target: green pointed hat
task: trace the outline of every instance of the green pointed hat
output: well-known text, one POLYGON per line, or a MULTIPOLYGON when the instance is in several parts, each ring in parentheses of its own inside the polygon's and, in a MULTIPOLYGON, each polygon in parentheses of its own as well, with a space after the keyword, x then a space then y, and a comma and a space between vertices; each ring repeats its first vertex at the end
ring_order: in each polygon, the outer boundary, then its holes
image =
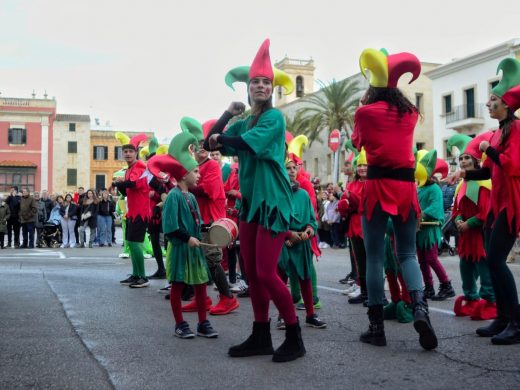
POLYGON ((498 84, 493 88, 491 92, 497 96, 502 97, 507 91, 516 86, 520 84, 520 62, 515 58, 508 57, 502 60, 499 64, 497 68, 497 75, 501 69, 502 71, 502 77, 498 84))
POLYGON ((197 140, 194 135, 188 132, 181 132, 174 137, 170 143, 168 154, 174 158, 179 164, 178 166, 173 166, 170 173, 176 180, 180 180, 189 172, 198 166, 197 162, 193 157, 190 150, 190 145, 197 145, 197 140))
POLYGON ((420 187, 423 186, 432 175, 435 169, 437 161, 437 152, 435 149, 429 150, 431 151, 421 150, 417 152, 417 157, 418 163, 416 164, 415 177, 418 182, 420 187))
POLYGON ((464 154, 467 147, 472 138, 464 134, 457 134, 450 137, 447 142, 447 149, 452 155, 456 156, 464 154))
POLYGON ((180 122, 180 126, 183 132, 187 132, 192 134, 197 140, 197 142, 203 141, 204 139, 203 129, 201 123, 195 119, 190 117, 183 117, 180 122))
POLYGON ((154 135, 149 142, 148 148, 151 155, 157 153, 157 149, 159 148, 159 142, 158 140, 154 135))
POLYGON ((353 141, 349 138, 345 143, 345 150, 348 152, 353 152, 354 156, 358 156, 359 152, 353 145, 352 142, 353 141))

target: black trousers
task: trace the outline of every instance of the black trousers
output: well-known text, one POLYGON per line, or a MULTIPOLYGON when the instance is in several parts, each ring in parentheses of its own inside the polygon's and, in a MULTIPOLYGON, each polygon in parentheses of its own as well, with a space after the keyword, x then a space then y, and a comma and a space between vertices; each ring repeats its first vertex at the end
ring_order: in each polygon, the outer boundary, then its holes
POLYGON ((16 246, 20 246, 20 231, 21 225, 18 219, 19 218, 11 218, 13 219, 8 219, 7 228, 8 242, 8 246, 10 246, 12 242, 16 246), (12 239, 14 233, 14 243, 12 239))
POLYGON ((495 292, 498 315, 504 318, 510 319, 516 316, 519 300, 515 281, 513 275, 506 262, 507 257, 513 246, 516 239, 516 235, 510 231, 507 221, 506 212, 502 211, 495 220, 491 212, 488 216, 485 232, 485 246, 489 268, 493 286, 495 292))

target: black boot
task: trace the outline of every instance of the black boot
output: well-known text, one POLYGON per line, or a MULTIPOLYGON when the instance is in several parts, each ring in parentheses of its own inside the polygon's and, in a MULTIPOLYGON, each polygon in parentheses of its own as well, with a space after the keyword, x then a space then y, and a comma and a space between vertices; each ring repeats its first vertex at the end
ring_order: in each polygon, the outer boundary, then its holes
POLYGON ((419 334, 419 342, 422 347, 427 350, 435 349, 438 344, 437 338, 434 330, 430 322, 428 311, 428 306, 423 291, 418 290, 409 292, 412 300, 412 306, 414 317, 414 328, 419 334))
POLYGON ((477 328, 476 331, 477 334, 482 337, 492 337, 500 333, 505 330, 509 322, 510 321, 506 318, 500 315, 492 321, 489 325, 482 327, 477 328))
POLYGON ((298 320, 295 324, 287 325, 286 323, 286 336, 284 342, 277 349, 274 353, 272 358, 273 362, 286 362, 291 361, 304 356, 306 352, 301 335, 301 331, 298 320))
POLYGON ((438 294, 431 298, 431 300, 436 301, 442 301, 447 299, 448 298, 455 297, 455 292, 451 284, 451 280, 447 282, 443 283, 440 284, 438 294))
POLYGON ((269 355, 273 354, 273 350, 270 329, 270 321, 266 322, 253 322, 253 331, 246 341, 240 344, 229 348, 228 353, 231 357, 244 357, 258 355, 269 355))
POLYGON ((492 337, 491 342, 496 345, 507 345, 516 344, 520 343, 520 306, 519 306, 511 316, 511 319, 506 327, 503 331, 492 337))
POLYGON ((368 306, 369 327, 368 330, 360 335, 360 341, 366 343, 371 344, 377 346, 386 346, 386 338, 384 330, 384 320, 383 305, 368 306))
POLYGON ((435 295, 435 290, 433 285, 425 285, 424 290, 424 295, 426 299, 430 299, 434 297, 435 295))

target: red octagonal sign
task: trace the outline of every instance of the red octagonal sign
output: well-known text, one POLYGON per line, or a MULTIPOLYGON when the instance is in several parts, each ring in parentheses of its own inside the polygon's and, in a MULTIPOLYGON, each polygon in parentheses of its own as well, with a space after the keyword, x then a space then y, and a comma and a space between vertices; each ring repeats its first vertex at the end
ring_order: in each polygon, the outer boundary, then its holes
POLYGON ((338 149, 340 145, 340 137, 341 137, 340 133, 338 129, 333 129, 335 130, 332 130, 329 136, 329 138, 328 145, 332 152, 336 152, 338 149))

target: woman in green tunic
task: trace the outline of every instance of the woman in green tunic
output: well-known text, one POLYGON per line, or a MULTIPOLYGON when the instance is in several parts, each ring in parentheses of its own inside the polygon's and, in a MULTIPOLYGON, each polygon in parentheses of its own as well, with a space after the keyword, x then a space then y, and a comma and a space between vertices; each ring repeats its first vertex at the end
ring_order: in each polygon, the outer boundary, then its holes
POLYGON ((219 149, 223 155, 238 155, 240 162, 239 178, 242 197, 240 220, 240 229, 241 252, 249 282, 249 287, 254 314, 253 333, 245 342, 229 349, 229 355, 233 357, 273 354, 273 361, 282 362, 293 360, 304 355, 305 351, 298 322, 290 293, 277 273, 278 260, 289 229, 292 207, 292 192, 288 176, 284 166, 285 156, 285 121, 282 113, 272 107, 272 97, 273 87, 290 81, 289 77, 281 77, 280 71, 273 69, 269 56, 269 40, 265 40, 255 58, 251 67, 234 68, 225 78, 229 85, 238 80, 247 82, 249 98, 251 105, 251 116, 235 123, 228 128, 225 134, 221 134, 226 124, 232 116, 242 113, 245 107, 240 103, 233 103, 211 130, 206 141, 210 150, 219 149), (286 338, 283 344, 273 353, 270 331, 269 312, 269 302, 272 298, 286 324, 286 338))

